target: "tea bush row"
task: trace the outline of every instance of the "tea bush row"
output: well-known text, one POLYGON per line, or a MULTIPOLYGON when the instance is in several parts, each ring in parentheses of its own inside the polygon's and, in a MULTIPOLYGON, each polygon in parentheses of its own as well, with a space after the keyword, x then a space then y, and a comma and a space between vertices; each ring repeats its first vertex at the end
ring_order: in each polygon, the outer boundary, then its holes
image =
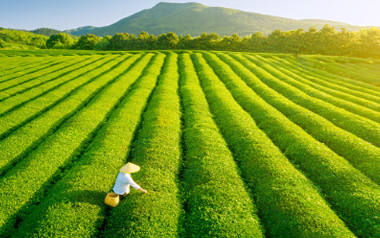
MULTIPOLYGON (((365 83, 372 84, 378 86, 380 86, 380 80, 378 77, 378 73, 379 67, 377 63, 376 65, 376 69, 373 69, 377 72, 376 73, 372 73, 368 68, 364 71, 362 67, 356 67, 352 65, 347 66, 340 63, 339 62, 331 61, 326 62, 327 59, 310 57, 306 59, 308 60, 307 61, 317 66, 323 65, 323 70, 336 74, 355 79, 355 80, 364 82, 365 83)), ((355 64, 353 65, 357 65, 359 64, 355 64)))
POLYGON ((213 68, 221 72, 226 70, 222 67, 210 67, 200 54, 194 54, 193 59, 205 93, 216 121, 222 133, 239 164, 243 176, 255 195, 255 201, 259 210, 259 215, 269 236, 274 237, 324 237, 332 235, 350 237, 355 237, 329 206, 310 181, 290 163, 283 154, 257 126, 251 116, 241 108, 224 85, 214 73, 213 68))
POLYGON ((380 171, 380 165, 379 160, 380 152, 379 148, 336 126, 326 119, 294 103, 282 95, 278 93, 262 82, 249 70, 243 66, 250 65, 248 60, 241 56, 234 54, 229 56, 225 54, 218 54, 218 56, 232 68, 236 74, 264 100, 279 111, 290 120, 302 128, 306 132, 322 143, 326 145, 337 154, 342 156, 358 169, 380 185, 380 176, 378 171, 380 171))
POLYGON ((309 57, 305 56, 300 56, 297 61, 293 60, 291 60, 292 63, 297 65, 297 66, 307 70, 307 71, 323 77, 325 80, 347 86, 347 87, 354 88, 360 88, 358 89, 365 91, 363 92, 368 92, 377 96, 379 97, 380 93, 378 90, 378 86, 377 86, 360 81, 356 79, 349 78, 329 72, 322 70, 324 66, 325 67, 326 67, 326 63, 323 64, 321 68, 320 65, 318 61, 313 60, 309 57))
POLYGON ((115 88, 120 91, 124 87, 130 87, 129 92, 112 114, 108 121, 98 132, 88 149, 62 179, 57 182, 48 192, 45 199, 37 206, 31 212, 20 225, 14 237, 68 236, 77 237, 93 237, 99 236, 107 215, 107 209, 103 199, 113 186, 119 169, 126 163, 126 158, 130 152, 132 142, 142 114, 146 105, 148 98, 156 84, 157 79, 164 61, 164 55, 160 54, 151 59, 142 72, 142 68, 151 57, 144 57, 141 62, 136 63, 123 77, 127 80, 123 87, 115 88), (58 212, 59 216, 55 216, 58 212))
MULTIPOLYGON (((119 60, 123 60, 117 67, 102 75, 99 84, 93 86, 103 88, 85 107, 64 123, 54 134, 50 136, 33 151, 24 158, 18 163, 0 179, 0 233, 8 229, 12 228, 16 220, 16 215, 20 208, 24 214, 43 194, 44 190, 48 188, 50 183, 55 182, 66 168, 75 164, 75 158, 80 155, 87 145, 93 138, 94 134, 104 122, 116 103, 122 99, 123 95, 128 89, 122 86, 130 79, 122 77, 130 64, 130 62, 124 59, 129 56, 124 56, 119 60)), ((141 70, 146 67, 143 63, 141 70)))
MULTIPOLYGON (((375 122, 380 123, 380 113, 365 107, 358 105, 347 100, 348 95, 344 94, 343 95, 338 93, 338 97, 332 96, 322 90, 315 89, 314 84, 311 85, 302 78, 297 75, 290 72, 286 70, 282 70, 276 65, 270 62, 259 56, 256 56, 258 60, 262 63, 261 66, 264 69, 269 73, 278 79, 300 90, 306 94, 335 106, 346 110, 353 113, 364 117, 370 119, 375 122)), ((380 109, 379 105, 377 103, 377 109, 380 109)), ((320 87, 318 84, 316 87, 320 87)), ((369 105, 369 102, 365 105, 369 105)))
POLYGON ((183 135, 185 147, 184 161, 182 177, 183 183, 183 197, 186 208, 185 228, 186 232, 185 237, 223 237, 227 235, 231 237, 263 237, 263 233, 257 214, 257 209, 254 205, 240 176, 240 172, 229 149, 213 119, 208 104, 200 86, 198 77, 191 60, 189 54, 181 54, 179 64, 181 77, 180 81, 184 118, 183 135))
MULTIPOLYGON (((16 162, 36 147, 42 141, 51 134, 65 121, 88 103, 109 81, 109 78, 98 79, 94 78, 90 79, 88 78, 85 80, 92 80, 88 83, 76 89, 65 99, 35 119, 20 127, 4 139, 0 141, 0 155, 2 159, 0 162, 0 172, 4 172, 16 162)), ((132 64, 134 62, 141 56, 137 55, 128 59, 126 63, 132 64)), ((54 94, 49 100, 55 100, 54 94)), ((37 107, 39 103, 34 106, 37 107)))
POLYGON ((16 94, 19 94, 28 90, 30 90, 44 84, 57 79, 61 76, 74 70, 82 66, 81 62, 85 60, 89 60, 92 58, 85 59, 77 57, 65 60, 59 64, 53 65, 43 70, 41 70, 36 73, 26 75, 23 77, 18 77, 17 79, 9 81, 0 85, 0 101, 1 101, 16 94))
MULTIPOLYGON (((45 84, 38 88, 21 93, 12 97, 8 98, 1 102, 0 115, 4 115, 6 113, 16 109, 29 101, 37 98, 53 90, 58 88, 62 85, 73 80, 77 76, 85 73, 92 74, 93 68, 90 67, 97 67, 101 66, 101 61, 104 65, 107 59, 107 58, 96 58, 98 59, 93 59, 89 62, 85 63, 79 70, 75 70, 69 73, 64 75, 63 77, 58 80, 45 84)), ((108 58, 108 63, 114 59, 115 58, 108 58)))
POLYGON ((103 237, 175 237, 182 232, 180 219, 183 213, 181 205, 181 199, 179 196, 179 176, 181 161, 181 120, 180 101, 178 93, 178 83, 179 77, 178 72, 177 61, 178 55, 174 53, 168 53, 163 69, 148 105, 142 117, 142 121, 133 144, 131 155, 128 160, 142 167, 140 172, 133 174, 133 179, 141 186, 149 192, 145 195, 137 194, 131 194, 120 204, 116 208, 111 210, 110 215, 107 220, 103 237))
POLYGON ((379 124, 361 116, 356 115, 336 106, 315 98, 275 77, 271 73, 274 67, 271 67, 259 60, 251 56, 246 56, 252 63, 247 65, 248 69, 255 73, 260 80, 289 99, 301 106, 322 116, 343 129, 350 132, 367 141, 377 146, 380 146, 380 128, 379 124))
POLYGON ((277 58, 271 61, 276 63, 280 68, 279 69, 284 68, 290 72, 294 75, 300 76, 304 79, 308 80, 308 83, 314 87, 324 91, 336 97, 342 97, 350 101, 372 109, 380 112, 380 108, 379 101, 380 103, 380 98, 372 94, 361 91, 362 88, 347 87, 343 84, 335 84, 326 79, 322 76, 313 74, 297 66, 292 64, 289 61, 282 59, 277 58))
MULTIPOLYGON (((11 131, 27 122, 48 110, 53 106, 63 100, 69 95, 77 89, 90 82, 95 78, 100 76, 111 68, 115 66, 125 58, 114 59, 116 58, 105 58, 98 61, 90 63, 86 66, 63 77, 58 81, 62 84, 54 85, 51 89, 48 85, 44 85, 40 88, 25 92, 10 98, 0 103, 0 109, 2 112, 6 111, 0 118, 0 123, 2 126, 0 129, 0 139, 7 135, 11 131), (98 67, 97 69, 93 69, 92 67, 98 67)), ((57 84, 58 82, 52 82, 53 84, 57 84)))
POLYGON ((60 60, 60 59, 51 58, 51 57, 47 58, 43 58, 39 59, 40 58, 30 57, 29 60, 32 61, 28 64, 24 63, 27 62, 24 58, 18 57, 16 58, 10 58, 15 60, 11 60, 8 58, 1 58, 2 63, 0 64, 3 68, 3 69, 0 73, 0 84, 5 83, 14 79, 17 79, 18 77, 30 74, 37 72, 42 68, 46 68, 60 60), (7 64, 13 65, 12 66, 16 65, 16 67, 12 67, 7 64))
MULTIPOLYGON (((268 136, 284 153, 287 158, 312 181, 321 189, 326 199, 334 210, 346 223, 356 235, 370 237, 380 232, 380 217, 377 215, 380 208, 380 186, 375 183, 352 166, 348 161, 334 153, 325 145, 319 142, 309 135, 304 130, 293 123, 282 114, 267 103, 262 99, 236 75, 230 67, 215 56, 209 54, 205 54, 209 64, 213 67, 221 79, 229 89, 236 100, 254 119, 260 127, 268 136)), ((283 99, 272 92, 271 97, 273 98, 277 96, 279 101, 283 99)), ((235 66, 234 70, 239 70, 235 66)))

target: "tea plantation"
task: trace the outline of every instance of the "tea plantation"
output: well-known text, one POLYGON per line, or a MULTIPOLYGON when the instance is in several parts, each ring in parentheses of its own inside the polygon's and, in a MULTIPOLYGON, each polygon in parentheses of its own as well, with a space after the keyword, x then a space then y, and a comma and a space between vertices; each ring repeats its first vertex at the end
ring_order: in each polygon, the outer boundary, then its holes
POLYGON ((358 237, 380 237, 380 61, 347 57, 309 56, 199 51, 108 52, 56 50, 2 50, 0 57, 0 237, 358 237), (141 171, 133 175, 134 180, 149 192, 145 195, 132 189, 131 194, 115 208, 104 205, 104 198, 112 188, 120 168, 129 161, 141 166, 141 171))

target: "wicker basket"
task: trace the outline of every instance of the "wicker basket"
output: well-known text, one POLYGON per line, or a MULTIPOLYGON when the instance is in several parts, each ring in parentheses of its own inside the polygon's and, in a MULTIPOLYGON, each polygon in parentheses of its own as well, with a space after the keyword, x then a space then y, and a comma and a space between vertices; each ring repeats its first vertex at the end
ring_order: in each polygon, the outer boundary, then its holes
POLYGON ((112 207, 116 207, 119 203, 119 195, 115 193, 108 193, 105 199, 105 204, 106 204, 112 207))

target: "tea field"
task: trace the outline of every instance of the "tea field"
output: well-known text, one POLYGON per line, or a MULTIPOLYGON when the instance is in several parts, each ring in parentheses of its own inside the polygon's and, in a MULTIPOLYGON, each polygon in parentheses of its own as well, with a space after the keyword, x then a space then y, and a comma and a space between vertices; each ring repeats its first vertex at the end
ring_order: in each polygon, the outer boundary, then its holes
POLYGON ((2 50, 0 57, 0 237, 363 237, 380 237, 380 61, 345 57, 190 51, 113 52, 47 50, 2 50), (104 198, 112 188, 119 170, 127 161, 141 166, 141 171, 133 175, 134 180, 149 193, 144 194, 132 188, 131 194, 115 208, 104 205, 104 198))

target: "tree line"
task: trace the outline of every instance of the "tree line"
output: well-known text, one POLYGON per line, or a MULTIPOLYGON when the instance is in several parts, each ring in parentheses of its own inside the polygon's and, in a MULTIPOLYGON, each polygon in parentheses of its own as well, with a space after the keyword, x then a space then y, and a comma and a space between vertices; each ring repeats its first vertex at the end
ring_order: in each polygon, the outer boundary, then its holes
POLYGON ((341 31, 336 31, 334 27, 326 25, 321 30, 311 27, 306 31, 301 28, 293 31, 288 31, 276 30, 267 36, 257 32, 249 36, 244 37, 234 34, 231 36, 222 37, 215 33, 204 33, 197 37, 193 37, 189 35, 183 36, 179 36, 172 32, 158 36, 150 35, 146 32, 141 32, 137 37, 133 34, 123 33, 116 33, 113 37, 109 36, 101 38, 90 34, 80 37, 74 48, 81 49, 112 50, 212 50, 241 51, 279 53, 309 54, 337 55, 380 58, 380 30, 376 28, 366 29, 356 32, 352 32, 342 28, 341 31))
POLYGON ((312 27, 307 30, 300 28, 298 30, 288 31, 277 30, 273 31, 267 36, 260 32, 256 32, 249 36, 242 37, 237 34, 223 37, 215 33, 204 33, 197 37, 192 37, 191 35, 179 36, 175 33, 171 32, 162 34, 158 36, 143 31, 137 36, 133 34, 123 33, 117 33, 113 36, 100 37, 90 34, 79 37, 74 37, 66 33, 62 33, 53 34, 48 38, 29 33, 16 34, 16 32, 4 29, 0 29, 0 47, 6 42, 14 41, 20 43, 24 37, 25 44, 35 45, 41 48, 75 49, 94 50, 166 50, 208 50, 241 51, 273 53, 314 54, 331 55, 365 57, 380 58, 380 29, 375 28, 365 29, 355 32, 347 30, 343 28, 339 31, 326 24, 323 28, 319 29, 312 27))

